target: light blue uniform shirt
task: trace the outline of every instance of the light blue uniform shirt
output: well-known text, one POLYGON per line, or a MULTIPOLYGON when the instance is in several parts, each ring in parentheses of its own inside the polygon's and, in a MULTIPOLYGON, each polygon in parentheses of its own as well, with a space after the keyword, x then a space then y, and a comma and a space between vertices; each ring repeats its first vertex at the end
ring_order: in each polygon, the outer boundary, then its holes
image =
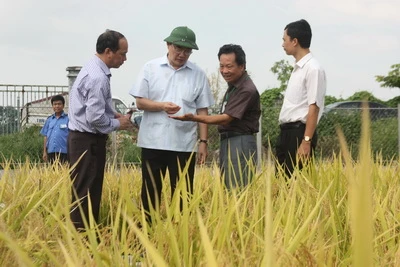
POLYGON ((40 132, 42 135, 47 137, 46 147, 47 153, 60 153, 67 154, 67 148, 68 126, 68 115, 63 112, 58 119, 54 114, 48 117, 43 127, 40 132))
POLYGON ((69 129, 76 131, 93 133, 98 134, 98 133, 107 134, 119 128, 120 124, 118 120, 114 118, 116 112, 114 111, 112 103, 112 96, 110 86, 110 81, 111 73, 108 67, 101 59, 95 56, 84 65, 77 77, 69 94, 69 129))
MULTIPOLYGON (((171 102, 180 106, 181 110, 174 115, 182 115, 188 113, 196 114, 196 110, 200 108, 206 108, 214 104, 214 100, 209 85, 208 80, 204 72, 196 65, 188 61, 184 66, 176 70, 170 65, 166 56, 152 60, 145 64, 140 73, 136 83, 129 93, 135 97, 141 97, 160 102, 171 102)), ((156 112, 150 111, 144 111, 139 131, 137 146, 145 148, 184 152, 190 152, 194 150, 197 140, 197 122, 180 121, 169 118, 167 113, 163 111, 156 112)))

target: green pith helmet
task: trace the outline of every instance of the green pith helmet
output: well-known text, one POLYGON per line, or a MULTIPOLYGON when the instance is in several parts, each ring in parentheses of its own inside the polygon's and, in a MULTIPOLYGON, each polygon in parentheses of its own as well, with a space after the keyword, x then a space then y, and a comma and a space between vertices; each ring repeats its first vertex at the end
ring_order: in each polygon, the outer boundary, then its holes
POLYGON ((195 34, 191 29, 186 26, 179 26, 172 30, 172 31, 169 37, 165 38, 164 41, 170 43, 174 44, 178 46, 184 47, 197 50, 199 49, 196 43, 196 38, 195 34))

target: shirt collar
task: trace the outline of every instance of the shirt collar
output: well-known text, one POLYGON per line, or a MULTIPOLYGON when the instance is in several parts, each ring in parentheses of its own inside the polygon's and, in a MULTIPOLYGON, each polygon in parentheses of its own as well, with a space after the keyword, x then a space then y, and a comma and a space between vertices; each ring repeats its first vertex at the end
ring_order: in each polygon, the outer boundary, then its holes
POLYGON ((109 68, 108 67, 98 56, 94 56, 95 63, 99 66, 106 76, 111 77, 111 73, 109 68))
POLYGON ((309 60, 313 58, 313 55, 310 53, 309 53, 306 55, 297 62, 295 64, 297 67, 302 68, 309 60))
MULTIPOLYGON (((60 116, 60 117, 64 117, 68 115, 63 111, 60 116)), ((54 112, 52 115, 53 118, 56 117, 54 112)))

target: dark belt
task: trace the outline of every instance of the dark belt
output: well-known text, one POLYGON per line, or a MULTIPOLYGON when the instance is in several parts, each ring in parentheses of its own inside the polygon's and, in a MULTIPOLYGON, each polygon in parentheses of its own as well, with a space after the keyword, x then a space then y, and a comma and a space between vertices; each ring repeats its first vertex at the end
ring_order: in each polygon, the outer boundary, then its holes
POLYGON ((80 134, 93 136, 94 137, 104 137, 104 138, 108 136, 107 134, 98 133, 84 132, 77 131, 73 130, 69 130, 69 132, 80 134))
POLYGON ((285 123, 280 125, 280 129, 284 130, 287 129, 294 129, 299 128, 305 126, 305 124, 304 123, 300 121, 295 121, 297 122, 293 122, 285 123))
POLYGON ((239 136, 248 135, 254 135, 251 133, 242 133, 230 131, 226 132, 224 132, 220 133, 220 139, 221 141, 225 139, 239 136))

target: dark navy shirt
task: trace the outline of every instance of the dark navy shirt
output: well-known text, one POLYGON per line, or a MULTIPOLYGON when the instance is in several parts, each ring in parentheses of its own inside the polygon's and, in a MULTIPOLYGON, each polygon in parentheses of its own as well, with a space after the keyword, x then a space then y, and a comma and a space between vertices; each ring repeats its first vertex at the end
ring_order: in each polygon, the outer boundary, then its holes
POLYGON ((69 130, 68 129, 68 115, 63 112, 58 119, 54 114, 48 117, 43 127, 40 132, 42 135, 47 137, 47 141, 46 146, 48 153, 62 153, 67 154, 67 138, 69 130))

